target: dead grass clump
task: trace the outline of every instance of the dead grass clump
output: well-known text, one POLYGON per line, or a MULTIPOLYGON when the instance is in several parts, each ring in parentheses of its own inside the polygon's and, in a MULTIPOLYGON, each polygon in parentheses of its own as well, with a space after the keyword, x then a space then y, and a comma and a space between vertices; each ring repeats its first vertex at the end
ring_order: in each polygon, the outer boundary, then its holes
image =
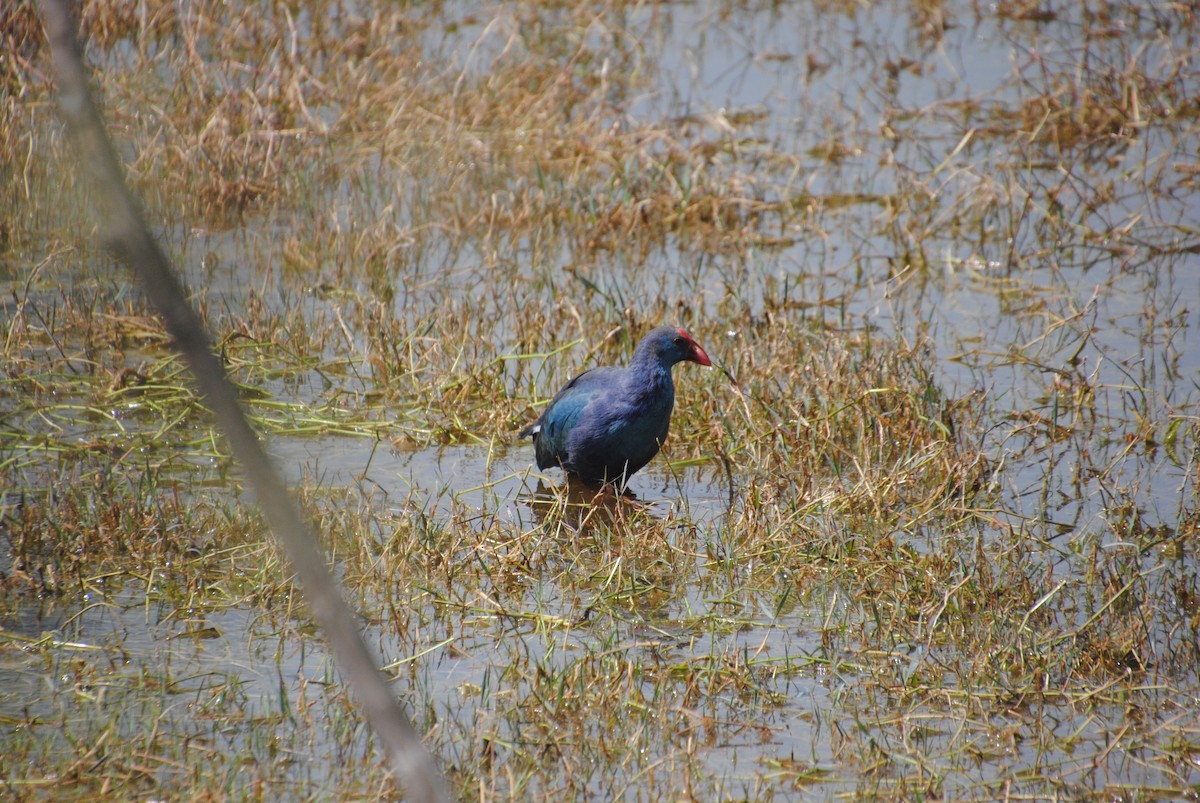
MULTIPOLYGON (((24 76, 29 75, 35 58, 45 43, 44 33, 37 14, 36 5, 32 0, 16 0, 0 8, 0 86, 9 91, 4 94, 10 100, 4 104, 6 112, 11 110, 18 93, 25 84, 24 76)), ((8 134, 14 131, 16 127, 8 125, 6 121, 0 119, 0 130, 8 134)), ((0 164, 6 163, 5 159, 0 159, 0 164)))
POLYGON ((306 29, 283 7, 232 7, 221 3, 192 5, 181 17, 173 4, 93 2, 84 7, 82 24, 94 49, 115 139, 128 144, 134 154, 129 170, 137 186, 168 219, 186 211, 215 225, 227 225, 253 206, 289 205, 300 177, 313 181, 309 169, 325 128, 311 108, 324 109, 330 100, 327 91, 295 57, 306 29), (134 42, 135 50, 121 47, 124 42, 134 42))
POLYGON ((80 4, 79 14, 81 34, 88 44, 103 51, 112 49, 123 43, 130 43, 141 49, 153 43, 160 43, 171 34, 177 23, 176 8, 173 4, 160 2, 131 0, 87 0, 80 4))
MULTIPOLYGON (((17 499, 6 500, 11 506, 2 526, 12 570, 2 579, 7 594, 85 594, 97 584, 115 586, 121 577, 142 582, 152 575, 164 584, 159 593, 170 587, 185 595, 213 586, 218 599, 242 596, 236 571, 223 569, 229 558, 240 553, 243 560, 253 558, 244 551, 249 546, 255 554, 261 551, 267 535, 259 519, 201 499, 177 483, 161 483, 154 472, 111 482, 118 474, 97 475, 91 481, 69 470, 36 497, 29 493, 17 499)), ((252 572, 261 579, 274 559, 252 572)))
MULTIPOLYGON (((778 711, 787 698, 773 690, 801 667, 776 656, 756 656, 714 640, 739 629, 738 618, 697 615, 685 621, 671 621, 697 565, 687 521, 662 517, 611 496, 586 506, 553 493, 528 501, 539 522, 533 529, 479 519, 479 511, 464 507, 433 532, 411 514, 380 515, 381 505, 363 501, 377 536, 340 539, 347 579, 366 601, 380 595, 396 606, 384 623, 404 645, 423 632, 445 633, 447 656, 467 663, 495 654, 504 670, 458 686, 458 695, 477 713, 471 718, 442 720, 431 738, 456 744, 452 773, 460 783, 518 796, 565 789, 613 797, 645 783, 644 772, 662 773, 661 783, 709 785, 715 782, 700 771, 703 753, 725 740, 770 738, 762 717, 778 711), (710 652, 695 656, 685 645, 687 639, 714 639, 710 652), (647 754, 658 756, 651 768, 644 760, 647 754)), ((405 675, 411 662, 402 657, 392 668, 405 675)), ((362 512, 351 512, 344 522, 362 522, 362 512)))
MULTIPOLYGON (((175 355, 160 321, 147 313, 117 285, 46 294, 35 285, 12 305, 13 315, 5 319, 4 344, 9 356, 6 374, 0 378, 0 408, 5 412, 2 468, 30 467, 48 456, 87 463, 87 454, 105 454, 122 463, 162 466, 193 450, 222 467, 228 461, 184 366, 175 355)), ((214 319, 218 349, 259 427, 268 432, 372 434, 407 426, 389 421, 378 396, 372 397, 343 323, 317 300, 272 310, 252 291, 242 312, 232 316, 216 305, 202 304, 202 314, 214 319), (303 389, 302 397, 284 402, 274 396, 280 388, 303 389)), ((425 432, 427 417, 414 413, 407 428, 425 432)))
MULTIPOLYGON (((1052 160, 1081 151, 1091 157, 1111 158, 1150 127, 1190 103, 1183 52, 1160 41, 1157 45, 1144 45, 1139 34, 1144 31, 1191 31, 1195 21, 1195 10, 1176 5, 1149 14, 1123 3, 1104 3, 1061 16, 1056 31, 1071 30, 1074 35, 1068 39, 1046 38, 1035 57, 1021 63, 1019 81, 1030 94, 1019 109, 991 114, 999 129, 1020 134, 1052 160)), ((1000 17, 1017 18, 1001 9, 1000 17)))
POLYGON ((771 489, 775 477, 786 497, 800 500, 820 498, 826 508, 849 516, 852 522, 871 522, 870 530, 905 527, 969 502, 978 491, 985 469, 983 458, 968 438, 973 426, 969 406, 946 399, 932 378, 923 348, 876 341, 868 330, 847 337, 832 330, 813 332, 803 327, 762 323, 742 328, 740 341, 723 352, 729 368, 741 384, 740 391, 717 384, 703 404, 681 408, 683 428, 692 428, 694 443, 719 442, 735 465, 751 470, 761 491, 771 489), (719 433, 700 435, 698 420, 720 422, 719 433))
POLYGON ((363 127, 363 146, 383 147, 384 165, 422 186, 410 204, 413 223, 461 233, 480 231, 512 243, 553 231, 585 250, 633 247, 645 249, 673 232, 714 233, 713 242, 724 241, 728 230, 739 228, 747 204, 742 187, 752 180, 721 158, 720 153, 735 150, 731 134, 722 130, 713 142, 689 132, 683 123, 631 122, 623 110, 637 83, 606 81, 605 74, 638 57, 627 45, 634 33, 623 29, 628 23, 605 14, 578 21, 584 31, 601 31, 608 36, 574 35, 575 29, 548 25, 542 9, 534 20, 499 16, 478 35, 470 62, 458 71, 414 82, 405 55, 381 47, 371 48, 365 69, 384 77, 345 120, 363 127), (438 168, 436 181, 422 178, 430 168, 438 168))

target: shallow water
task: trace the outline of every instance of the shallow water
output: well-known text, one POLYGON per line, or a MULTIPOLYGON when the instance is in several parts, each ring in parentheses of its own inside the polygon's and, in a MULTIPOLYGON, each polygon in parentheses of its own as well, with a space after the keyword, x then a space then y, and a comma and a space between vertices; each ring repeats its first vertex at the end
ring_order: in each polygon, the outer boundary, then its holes
MULTIPOLYGON (((1200 148, 1192 130, 1156 125, 1110 161, 1088 159, 1087 187, 1057 175, 1053 167, 1007 164, 980 114, 965 128, 958 104, 967 100, 1014 115, 1041 76, 1036 63, 1067 59, 1082 24, 1073 8, 1050 22, 1017 22, 954 7, 955 24, 938 34, 905 3, 835 9, 822 4, 753 9, 703 3, 632 9, 624 33, 650 31, 636 46, 655 55, 647 87, 625 107, 626 119, 689 118, 696 140, 715 139, 731 125, 746 152, 762 141, 796 157, 794 178, 769 165, 747 176, 747 195, 763 201, 798 196, 859 196, 846 210, 822 207, 782 234, 787 241, 739 258, 709 260, 685 236, 604 278, 605 290, 628 300, 656 282, 712 319, 732 296, 758 317, 774 292, 814 306, 812 314, 843 330, 874 329, 881 338, 928 342, 939 386, 953 399, 983 390, 990 422, 979 447, 999 465, 997 517, 1054 546, 1047 563, 1070 570, 1075 541, 1096 536, 1115 549, 1124 544, 1107 521, 1115 492, 1125 496, 1144 527, 1174 531, 1195 502, 1195 439, 1147 444, 1138 434, 1143 421, 1195 420, 1200 399, 1200 254, 1169 246, 1195 237, 1200 199, 1191 185, 1161 195, 1137 190, 1138 167, 1188 162, 1200 148), (1014 206, 1056 182, 1071 222, 1124 233, 1111 241, 1043 242, 1014 206), (910 192, 913 173, 943 164, 930 180, 928 228, 910 233, 926 264, 906 265, 880 199, 910 192), (996 210, 968 233, 944 223, 974 193, 994 193, 996 210), (1030 449, 1046 425, 1022 433, 1006 422, 1031 415, 1066 426, 1068 433, 1030 449), (1091 392, 1090 418, 1068 413, 1066 396, 1083 385, 1091 392)), ((416 660, 389 623, 367 629, 385 663, 411 661, 424 696, 465 721, 493 716, 486 690, 521 649, 553 667, 607 646, 683 666, 748 657, 765 662, 755 699, 727 703, 745 716, 745 729, 726 723, 701 760, 724 791, 755 790, 766 759, 793 758, 837 773, 819 787, 824 796, 861 789, 864 777, 840 760, 846 723, 908 705, 856 680, 879 669, 852 652, 829 659, 822 640, 823 621, 860 615, 854 589, 820 588, 800 603, 768 587, 735 600, 715 600, 706 582, 746 486, 739 468, 668 467, 662 457, 632 481, 632 490, 652 514, 679 525, 674 546, 695 556, 679 587, 630 594, 624 618, 585 619, 592 603, 557 583, 555 571, 529 578, 512 608, 555 612, 574 625, 559 633, 504 616, 473 616, 416 660), (694 622, 723 604, 743 627, 703 631, 694 622)), ((279 714, 307 682, 322 683, 330 671, 318 641, 261 619, 251 603, 195 621, 127 586, 100 600, 67 599, 22 610, 4 631, 35 639, 46 633, 81 645, 77 659, 19 661, 0 669, 0 717, 51 717, 73 708, 96 674, 160 673, 184 679, 165 697, 163 719, 184 730, 194 708, 170 702, 235 687, 250 715, 279 714)), ((537 483, 562 479, 532 468, 532 449, 513 434, 492 444, 408 449, 363 437, 273 437, 268 447, 290 483, 358 489, 391 512, 445 522, 464 509, 481 532, 496 521, 523 530, 538 526, 537 483)), ((994 735, 945 790, 949 796, 979 794, 1014 768, 1050 768, 1068 789, 1155 785, 1154 751, 1095 764, 1126 712, 1121 701, 1030 710, 1016 702, 1006 715, 970 724, 994 735)), ((229 231, 166 232, 212 306, 240 307, 253 289, 272 307, 301 306, 315 315, 337 309, 337 297, 284 283, 274 245, 299 223, 282 215, 229 231)), ((445 294, 491 306, 484 258, 434 250, 396 282, 395 305, 414 320, 436 313, 445 294)), ((422 34, 431 53, 484 71, 515 22, 498 6, 498 26, 449 3, 445 27, 422 34)), ((896 754, 909 738, 937 757, 956 749, 954 713, 930 703, 910 714, 929 729, 898 735, 872 723, 873 736, 896 754)), ((1124 40, 1145 41, 1138 57, 1149 69, 1196 33, 1150 35, 1144 22, 1118 20, 1098 61, 1114 61, 1124 40)), ((950 656, 900 642, 881 660, 902 678, 943 666, 946 695, 960 691, 950 656)), ((685 366, 675 372, 682 405, 691 388, 721 386, 719 375, 685 366)), ((321 379, 270 386, 279 397, 310 401, 326 391, 321 379)), ((1145 573, 1168 575, 1172 559, 1148 549, 1136 557, 1145 573)), ((333 215, 348 223, 354 215, 352 188, 343 188, 333 215)), ((922 555, 940 551, 936 532, 911 544, 922 555)), ((327 772, 319 765, 286 771, 320 780, 327 772)), ((1196 702, 1185 695, 1169 703, 1190 717, 1196 702)), ((1177 636, 1161 632, 1153 641, 1164 654, 1177 636)), ((316 734, 315 756, 335 744, 316 734)), ((1148 682, 1150 698, 1175 695, 1148 682)), ((225 749, 256 748, 234 736, 225 749)), ((363 609, 381 610, 384 602, 367 596, 363 609)), ((1080 623, 1093 613, 1081 604, 1073 614, 1080 623)), ((703 344, 718 361, 724 344, 703 344)), ((436 605, 416 615, 437 622, 436 605)), ((745 169, 732 159, 713 170, 745 169)), ((1195 762, 1180 774, 1197 782, 1195 762)), ((744 335, 730 324, 730 343, 744 335)), ((489 337, 510 344, 507 331, 489 337)))

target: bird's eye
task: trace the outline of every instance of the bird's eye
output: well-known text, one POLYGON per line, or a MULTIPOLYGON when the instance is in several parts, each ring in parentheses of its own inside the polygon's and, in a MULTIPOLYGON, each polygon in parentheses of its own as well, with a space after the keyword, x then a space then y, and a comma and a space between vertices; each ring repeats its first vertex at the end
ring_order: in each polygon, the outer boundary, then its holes
POLYGON ((676 336, 673 341, 676 346, 680 347, 684 347, 686 344, 686 340, 681 336, 676 336))

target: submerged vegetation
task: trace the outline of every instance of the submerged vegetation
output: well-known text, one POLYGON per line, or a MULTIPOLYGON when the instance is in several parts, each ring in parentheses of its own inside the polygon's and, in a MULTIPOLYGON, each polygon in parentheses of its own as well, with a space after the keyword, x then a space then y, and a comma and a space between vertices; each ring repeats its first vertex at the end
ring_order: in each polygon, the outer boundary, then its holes
MULTIPOLYGON (((257 425, 296 486, 378 654, 459 797, 489 799, 784 797, 1194 799, 1200 789, 1200 573, 1196 477, 1200 446, 1200 352, 1193 342, 1200 297, 1198 18, 1191 5, 1091 2, 1059 11, 1033 4, 554 5, 513 2, 487 7, 94 0, 80 4, 81 26, 112 133, 257 425), (669 448, 631 483, 639 499, 593 496, 539 475, 515 433, 576 370, 625 360, 640 335, 667 320, 686 326, 728 373, 692 371, 680 386, 669 448)), ((395 791, 163 327, 103 253, 56 117, 44 38, 32 4, 19 0, 0 9, 0 303, 0 789, 22 799, 386 799, 395 791)))

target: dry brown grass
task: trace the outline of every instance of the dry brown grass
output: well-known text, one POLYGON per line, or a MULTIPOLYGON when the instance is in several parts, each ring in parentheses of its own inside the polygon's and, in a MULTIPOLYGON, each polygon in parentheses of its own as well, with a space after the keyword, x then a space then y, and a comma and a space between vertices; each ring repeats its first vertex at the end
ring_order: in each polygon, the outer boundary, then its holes
MULTIPOLYGON (((304 496, 386 666, 464 799, 853 796, 884 799, 1141 798, 1195 795, 1200 738, 1194 724, 1200 585, 1197 569, 1195 287, 1195 9, 1103 2, 1079 11, 1015 3, 979 8, 916 3, 766 9, 545 5, 469 9, 161 2, 87 2, 80 13, 115 137, 259 424, 275 446, 354 466, 331 484, 314 459, 304 496), (641 503, 540 486, 513 434, 578 369, 625 360, 641 333, 668 319, 684 324, 732 376, 681 367, 671 443, 636 484, 641 503), (674 80, 718 57, 773 85, 760 105, 755 82, 730 83, 729 102, 686 101, 674 80), (981 91, 974 50, 1010 54, 981 91)), ((5 789, 18 797, 385 798, 392 790, 253 516, 217 489, 235 475, 158 323, 105 264, 65 157, 32 6, 22 1, 0 13, 0 181, 3 375, 0 379, 0 657, 22 699, 0 696, 5 789)))

